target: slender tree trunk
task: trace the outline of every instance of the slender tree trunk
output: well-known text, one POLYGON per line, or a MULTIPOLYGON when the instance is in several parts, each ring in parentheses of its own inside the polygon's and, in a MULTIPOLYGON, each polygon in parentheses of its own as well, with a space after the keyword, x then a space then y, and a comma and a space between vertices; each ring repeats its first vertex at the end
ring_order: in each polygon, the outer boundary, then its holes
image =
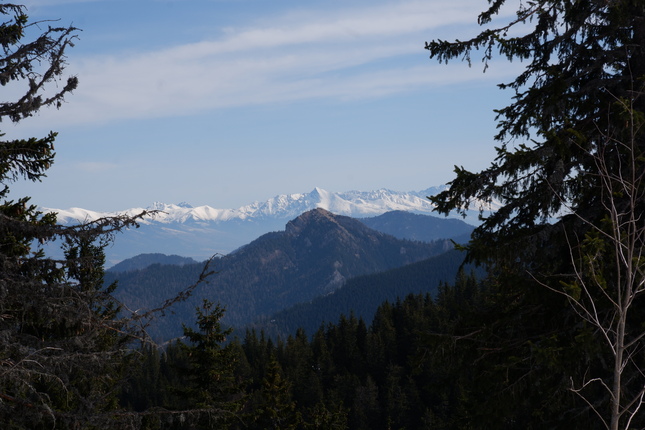
POLYGON ((620 312, 617 330, 616 346, 614 365, 614 377, 612 391, 611 413, 610 430, 619 430, 621 412, 622 382, 622 370, 624 353, 625 325, 625 312, 620 312))

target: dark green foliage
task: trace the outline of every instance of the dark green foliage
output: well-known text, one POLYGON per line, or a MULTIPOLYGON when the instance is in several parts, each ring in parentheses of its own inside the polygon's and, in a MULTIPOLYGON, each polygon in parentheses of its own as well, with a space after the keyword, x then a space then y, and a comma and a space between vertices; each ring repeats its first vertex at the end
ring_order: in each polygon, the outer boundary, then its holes
POLYGON ((479 389, 471 391, 475 399, 465 415, 467 422, 509 428, 572 428, 641 428, 644 424, 643 412, 639 412, 643 390, 642 299, 645 196, 645 138, 643 120, 645 113, 645 3, 636 0, 600 1, 551 0, 523 2, 518 6, 517 19, 495 28, 492 20, 506 0, 495 0, 478 19, 484 30, 470 40, 451 42, 436 40, 425 45, 433 57, 443 62, 458 58, 470 59, 479 49, 486 67, 494 55, 523 61, 524 71, 511 82, 499 86, 514 91, 513 102, 498 111, 497 158, 484 171, 473 173, 459 167, 449 189, 432 198, 441 213, 464 209, 472 200, 501 202, 500 210, 482 217, 483 223, 475 229, 467 250, 469 259, 487 264, 491 274, 483 306, 466 325, 457 324, 453 336, 471 343, 471 360, 480 370, 479 389), (480 401, 484 389, 500 400, 492 404, 480 401))
MULTIPOLYGON (((116 285, 103 273, 103 249, 111 234, 135 221, 129 218, 108 219, 77 227, 57 227, 54 216, 39 214, 26 198, 7 202, 8 183, 19 179, 40 180, 52 162, 54 133, 44 138, 0 142, 0 335, 0 428, 92 428, 423 429, 644 428, 645 419, 639 409, 643 386, 643 275, 645 143, 642 132, 645 119, 641 87, 645 81, 645 3, 636 0, 598 1, 553 0, 521 4, 517 20, 462 42, 433 41, 426 46, 439 61, 469 56, 479 47, 486 63, 496 54, 525 61, 525 72, 503 87, 515 91, 514 103, 499 111, 498 156, 488 169, 475 174, 459 167, 449 189, 432 199, 444 214, 473 201, 501 200, 502 209, 484 217, 467 248, 470 260, 485 264, 489 272, 484 282, 461 271, 452 285, 414 295, 405 295, 424 282, 436 286, 438 271, 420 263, 373 277, 359 277, 338 291, 344 279, 418 261, 446 246, 403 242, 369 229, 357 221, 316 209, 288 223, 285 233, 270 233, 225 259, 217 260, 220 284, 209 290, 184 289, 209 274, 200 266, 171 267, 159 265, 122 277, 149 293, 157 288, 168 306, 191 293, 218 299, 234 309, 231 321, 249 322, 249 317, 334 291, 334 295, 293 311, 313 316, 313 309, 324 309, 324 319, 337 321, 304 330, 296 317, 276 316, 282 337, 249 330, 240 344, 222 324, 225 311, 207 300, 198 308, 195 325, 184 327, 184 339, 159 350, 142 341, 139 349, 126 349, 133 334, 131 322, 112 297, 116 285), (38 243, 59 239, 66 253, 60 262, 46 258, 38 243), (217 297, 220 287, 235 280, 236 295, 217 297), (341 307, 361 295, 362 306, 341 307), (227 273, 230 261, 237 261, 240 267, 227 273), (528 21, 526 35, 515 29, 528 21), (145 285, 143 274, 156 273, 145 285), (382 304, 384 290, 393 295, 382 304)), ((19 45, 28 26, 21 6, 0 5, 0 14, 10 17, 0 27, 4 58, 0 60, 0 85, 26 78, 30 87, 24 99, 0 105, 0 116, 16 121, 47 105, 59 105, 63 96, 77 86, 73 77, 54 95, 42 96, 42 84, 60 76, 65 48, 72 43, 74 29, 50 28, 32 44, 19 45), (31 61, 45 63, 44 75, 35 74, 31 61)), ((505 0, 493 0, 479 21, 487 26, 505 0)), ((450 273, 461 259, 453 253, 437 258, 450 273)))
MULTIPOLYGON (((147 349, 142 355, 148 368, 138 375, 130 375, 137 368, 131 348, 133 339, 145 340, 145 333, 141 329, 154 313, 131 315, 113 298, 117 283, 105 281, 103 249, 121 229, 136 225, 137 219, 146 215, 103 218, 90 223, 72 226, 57 225, 55 215, 39 213, 26 197, 8 201, 10 183, 20 180, 40 181, 53 162, 55 132, 45 137, 0 141, 0 315, 0 429, 63 429, 158 428, 174 415, 149 410, 150 406, 162 404, 173 399, 161 396, 148 401, 145 396, 133 395, 132 407, 123 411, 119 404, 122 379, 154 381, 157 376, 164 375, 170 383, 178 377, 147 349), (44 252, 54 242, 62 248, 61 257, 55 259, 44 252)), ((23 6, 0 3, 0 14, 7 20, 0 24, 0 85, 10 87, 17 86, 27 92, 16 100, 0 103, 0 118, 17 122, 48 106, 60 107, 65 96, 77 87, 77 77, 71 77, 60 83, 65 64, 65 52, 75 39, 77 28, 48 27, 43 23, 29 23, 23 6)), ((188 294, 189 289, 166 300, 158 311, 162 311, 188 294)), ((149 386, 133 386, 133 392, 143 393, 162 384, 149 386)), ((208 275, 207 268, 197 276, 198 284, 208 275)))
POLYGON ((186 358, 174 356, 179 353, 179 348, 169 347, 163 355, 154 347, 146 344, 138 351, 130 357, 131 365, 137 369, 131 372, 120 394, 120 403, 129 410, 140 412, 159 406, 166 406, 174 404, 167 387, 179 385, 177 381, 172 379, 172 375, 177 375, 174 369, 170 369, 169 363, 183 363, 186 358))
MULTIPOLYGON (((517 22, 494 30, 487 30, 465 42, 434 41, 426 45, 432 56, 440 61, 467 56, 476 48, 483 48, 487 60, 497 50, 509 59, 527 59, 525 71, 512 82, 500 87, 515 90, 515 102, 499 111, 498 157, 487 170, 474 174, 459 167, 450 188, 431 199, 443 213, 462 208, 472 197, 483 200, 500 199, 504 205, 500 210, 486 217, 483 224, 477 228, 471 248, 473 257, 487 259, 511 253, 513 258, 520 255, 536 266, 545 254, 539 250, 547 246, 561 229, 554 229, 548 221, 564 208, 594 223, 601 215, 600 186, 593 154, 605 147, 611 156, 609 137, 618 135, 626 124, 617 120, 616 101, 625 96, 635 97, 636 109, 642 106, 640 77, 645 75, 643 4, 637 1, 600 2, 547 1, 530 3, 519 8, 517 22), (526 35, 507 37, 511 27, 515 32, 523 21, 530 21, 526 35), (521 139, 529 140, 513 147, 510 143, 521 139)), ((488 23, 497 7, 506 1, 497 1, 479 18, 482 24, 488 23)), ((574 226, 576 217, 565 217, 561 222, 574 226)))
MULTIPOLYGON (((67 428, 84 428, 107 425, 109 415, 116 407, 116 388, 122 368, 120 359, 129 331, 124 321, 116 317, 118 308, 110 296, 114 286, 103 286, 103 247, 113 233, 134 223, 134 219, 125 217, 100 220, 90 224, 66 228, 56 225, 55 215, 39 213, 26 196, 15 201, 8 200, 9 184, 18 180, 40 181, 53 162, 55 132, 43 138, 29 138, 0 142, 0 320, 0 427, 9 429, 67 428), (58 239, 66 252, 63 260, 49 259, 38 246, 58 239)), ((64 84, 58 85, 65 67, 65 52, 76 37, 77 29, 36 26, 29 22, 23 6, 1 4, 0 13, 5 20, 0 25, 0 85, 12 87, 27 82, 25 93, 16 100, 0 103, 0 118, 17 122, 48 106, 60 107, 65 96, 77 87, 77 77, 69 77, 64 84), (34 29, 43 32, 32 39, 34 29)))
POLYGON ((178 369, 185 377, 185 385, 177 388, 182 398, 187 403, 189 408, 213 410, 215 418, 209 417, 209 421, 218 422, 219 428, 223 428, 231 419, 239 409, 241 393, 235 374, 236 362, 240 359, 236 355, 236 351, 232 344, 225 345, 227 338, 231 333, 232 329, 223 329, 220 322, 224 314, 224 310, 219 305, 215 306, 208 300, 204 300, 201 308, 197 308, 197 331, 184 326, 184 333, 187 343, 182 342, 178 343, 186 358, 186 367, 178 369))
POLYGON ((352 315, 342 316, 336 323, 323 325, 310 337, 301 329, 284 341, 275 341, 248 330, 239 350, 243 355, 235 372, 246 394, 240 428, 345 428, 368 429, 410 428, 476 429, 483 428, 598 428, 598 422, 592 411, 580 404, 577 397, 566 389, 569 383, 568 375, 591 369, 595 371, 601 369, 586 329, 563 330, 554 314, 569 317, 568 307, 555 300, 528 309, 525 300, 514 301, 490 281, 480 282, 473 276, 460 272, 452 286, 442 285, 434 299, 429 295, 412 295, 392 303, 386 302, 379 307, 370 326, 352 315))
POLYGON ((255 429, 286 430, 292 430, 297 428, 301 421, 299 414, 296 411, 295 403, 292 399, 290 384, 284 378, 279 364, 275 357, 271 357, 266 370, 266 375, 262 381, 261 389, 255 393, 251 408, 252 412, 249 418, 249 428, 255 429))
POLYGON ((241 409, 245 399, 243 390, 245 382, 249 377, 248 363, 238 342, 229 342, 230 329, 224 329, 221 325, 224 309, 205 300, 196 311, 196 329, 184 327, 185 337, 183 341, 167 344, 163 350, 144 343, 140 349, 131 351, 129 355, 130 365, 129 377, 121 392, 120 403, 138 419, 138 425, 144 429, 172 428, 183 429, 236 428, 241 421, 241 409))
POLYGON ((139 351, 132 351, 134 357, 139 356, 134 368, 138 370, 133 373, 121 396, 121 403, 129 409, 135 409, 143 419, 142 428, 227 428, 236 418, 241 404, 242 394, 235 371, 239 357, 235 344, 223 345, 230 330, 221 329, 220 322, 224 312, 219 306, 213 306, 209 301, 204 301, 202 307, 197 308, 197 330, 185 328, 187 343, 181 342, 168 345, 164 351, 145 346, 139 351))

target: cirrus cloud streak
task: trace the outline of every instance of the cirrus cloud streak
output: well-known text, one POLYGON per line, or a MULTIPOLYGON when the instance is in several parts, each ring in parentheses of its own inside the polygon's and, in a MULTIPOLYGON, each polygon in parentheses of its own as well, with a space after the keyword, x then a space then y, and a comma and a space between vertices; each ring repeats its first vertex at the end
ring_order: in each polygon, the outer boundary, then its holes
POLYGON ((510 70, 483 75, 480 69, 469 69, 461 63, 457 68, 438 65, 427 59, 422 43, 437 34, 451 35, 451 28, 462 29, 473 21, 471 1, 465 0, 443 0, 434 2, 412 1, 358 8, 348 8, 331 12, 312 10, 286 14, 269 22, 257 22, 246 27, 216 29, 211 39, 178 45, 156 51, 131 53, 116 52, 84 58, 74 58, 68 70, 79 77, 81 84, 62 113, 45 111, 38 120, 42 123, 100 123, 137 118, 158 118, 196 114, 207 110, 250 105, 291 102, 309 99, 333 99, 341 101, 378 97, 396 93, 421 90, 434 86, 481 79, 502 79, 510 70))

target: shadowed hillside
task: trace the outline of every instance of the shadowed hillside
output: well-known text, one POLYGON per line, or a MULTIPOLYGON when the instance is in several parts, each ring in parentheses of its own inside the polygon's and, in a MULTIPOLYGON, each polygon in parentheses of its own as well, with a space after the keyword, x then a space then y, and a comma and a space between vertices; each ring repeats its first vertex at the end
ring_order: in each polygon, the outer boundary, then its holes
MULTIPOLYGON (((401 240, 369 228, 356 219, 335 215, 323 209, 314 209, 287 223, 285 231, 266 234, 230 255, 214 260, 211 267, 218 272, 210 278, 210 282, 197 288, 189 300, 174 307, 174 312, 156 323, 158 333, 163 333, 163 337, 180 335, 182 323, 191 323, 194 318, 194 309, 203 298, 222 303, 227 309, 225 323, 237 326, 248 324, 261 315, 269 315, 291 306, 335 291, 351 278, 403 266, 445 252, 453 247, 448 240, 426 243, 401 240)), ((185 265, 181 267, 155 264, 142 270, 118 274, 107 273, 106 281, 119 280, 119 296, 131 309, 151 309, 195 281, 202 269, 202 264, 185 265)))

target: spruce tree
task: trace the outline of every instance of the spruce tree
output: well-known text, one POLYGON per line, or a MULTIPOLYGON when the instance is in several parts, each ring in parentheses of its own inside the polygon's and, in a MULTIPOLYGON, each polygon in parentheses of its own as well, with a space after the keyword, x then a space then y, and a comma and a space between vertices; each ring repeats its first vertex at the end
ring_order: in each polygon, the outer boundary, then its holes
POLYGON ((299 412, 296 412, 296 403, 292 400, 290 382, 283 377, 281 367, 275 356, 272 356, 268 364, 266 376, 262 379, 262 386, 257 395, 256 404, 249 418, 249 423, 248 427, 254 429, 289 430, 298 428, 302 420, 299 412))
POLYGON ((426 44, 431 57, 443 62, 462 57, 470 63, 474 55, 480 54, 485 68, 497 57, 523 61, 524 69, 513 81, 499 85, 514 92, 513 103, 498 110, 497 157, 488 168, 476 173, 459 167, 447 190, 431 198, 440 212, 461 211, 474 204, 501 203, 499 211, 481 213, 482 224, 476 228, 468 248, 470 259, 487 264, 493 277, 490 313, 499 316, 486 327, 486 350, 506 353, 505 370, 510 381, 499 391, 516 393, 515 401, 523 407, 523 417, 507 421, 510 428, 524 420, 534 424, 538 418, 557 421, 558 412, 580 424, 582 416, 597 418, 603 427, 614 429, 645 425, 641 407, 645 384, 640 368, 643 358, 642 304, 639 298, 645 286, 645 265, 642 254, 645 231, 643 216, 645 209, 645 135, 642 128, 645 117, 645 3, 640 0, 600 1, 551 0, 520 2, 515 19, 495 26, 496 16, 507 0, 490 0, 488 9, 478 16, 483 31, 469 40, 452 42, 437 40, 426 44), (526 395, 532 392, 549 393, 560 393, 550 405, 526 395), (558 406, 572 403, 562 391, 566 386, 583 404, 576 409, 558 406))
POLYGON ((236 380, 235 370, 238 360, 237 350, 232 343, 225 344, 232 332, 232 328, 224 329, 219 322, 224 315, 224 309, 204 299, 201 307, 197 307, 197 329, 184 326, 184 333, 187 343, 180 342, 179 346, 187 359, 186 367, 178 369, 185 378, 184 385, 176 390, 187 404, 189 418, 199 428, 225 428, 239 420, 239 414, 244 396, 241 387, 241 382, 236 380))
MULTIPOLYGON (((111 296, 113 286, 103 286, 104 246, 115 232, 136 222, 134 218, 115 217, 73 227, 57 226, 55 214, 41 214, 27 197, 9 200, 9 185, 18 180, 41 181, 53 162, 55 133, 46 136, 0 141, 0 427, 8 429, 119 427, 120 423, 115 419, 116 393, 124 347, 129 338, 127 323, 117 316, 119 308, 111 296), (55 241, 63 247, 65 257, 56 259, 46 255, 43 246, 55 241)), ((25 92, 14 100, 0 103, 0 119, 19 122, 46 107, 61 107, 65 97, 77 87, 78 79, 74 76, 63 79, 66 51, 76 39, 77 29, 73 27, 52 27, 42 23, 29 23, 24 6, 0 3, 0 14, 4 20, 0 25, 0 84, 5 88, 21 89, 25 92)))
MULTIPOLYGON (((517 19, 495 28, 488 28, 470 40, 451 42, 439 40, 425 44, 432 57, 444 62, 456 58, 466 58, 470 64, 472 55, 480 51, 486 68, 494 56, 526 62, 525 70, 511 82, 498 85, 514 92, 514 102, 498 110, 497 157, 487 169, 474 173, 458 167, 449 189, 431 198, 440 212, 463 211, 469 204, 501 202, 502 208, 490 213, 482 212, 482 225, 476 229, 469 249, 472 258, 496 260, 501 255, 514 260, 518 253, 534 265, 539 263, 550 240, 562 230, 562 224, 570 225, 594 223, 603 218, 603 199, 612 198, 602 192, 595 154, 602 154, 608 161, 616 155, 609 165, 626 172, 632 167, 618 164, 624 155, 610 138, 629 131, 635 124, 625 119, 620 100, 631 100, 634 112, 645 112, 645 100, 641 97, 645 72, 645 5, 639 0, 593 1, 550 0, 525 2, 518 5, 517 19), (561 217, 560 223, 554 226, 553 217, 561 217), (526 34, 507 36, 520 33, 525 28, 526 34)), ((479 24, 492 27, 491 20, 507 0, 495 0, 479 17, 479 24)), ((640 147, 644 146, 642 132, 636 136, 640 147)), ((583 225, 578 230, 588 229, 583 225)))

